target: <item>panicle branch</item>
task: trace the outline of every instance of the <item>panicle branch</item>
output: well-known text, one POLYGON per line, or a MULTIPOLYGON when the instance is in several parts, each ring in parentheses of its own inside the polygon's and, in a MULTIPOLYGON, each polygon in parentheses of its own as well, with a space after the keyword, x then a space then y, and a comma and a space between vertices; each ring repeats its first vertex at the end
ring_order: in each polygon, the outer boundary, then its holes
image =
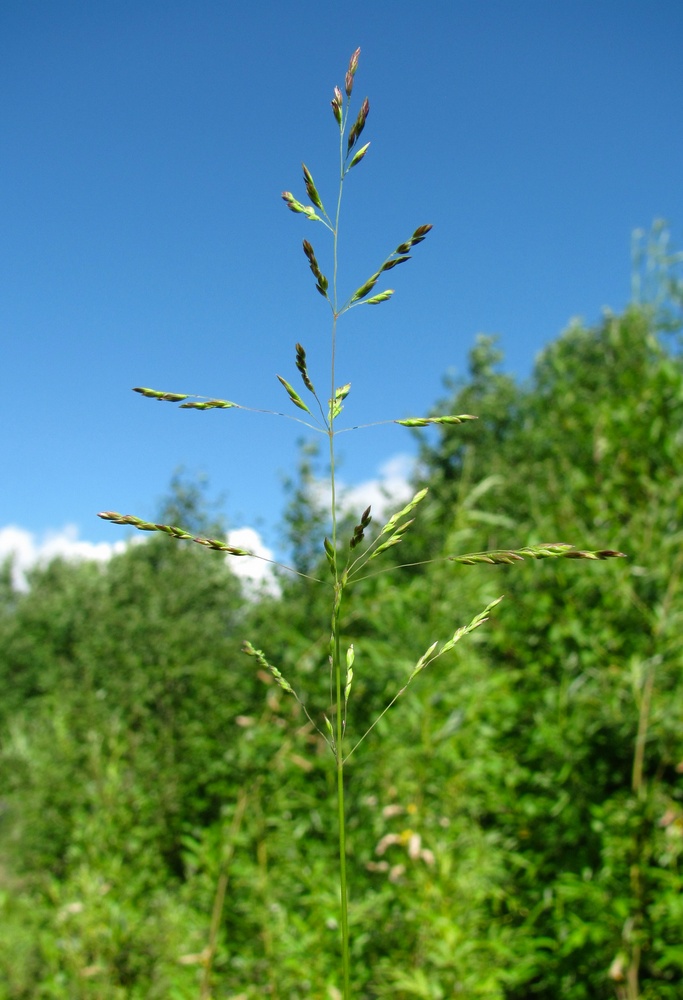
POLYGON ((368 527, 372 520, 371 513, 371 506, 368 506, 363 513, 359 522, 354 528, 352 537, 350 541, 350 549, 354 549, 363 540, 365 529, 368 527))
POLYGON ((278 669, 267 660, 262 650, 255 648, 249 641, 245 640, 242 646, 242 652, 249 656, 254 658, 262 670, 270 674, 281 689, 292 696, 302 708, 308 720, 321 737, 330 745, 330 741, 315 723, 311 717, 305 705, 295 690, 278 669))
MULTIPOLYGON (((417 228, 409 240, 399 245, 385 260, 379 269, 361 286, 355 291, 341 312, 358 304, 374 305, 387 300, 393 293, 394 289, 389 289, 368 299, 366 297, 373 289, 382 274, 411 259, 408 252, 413 246, 423 242, 428 232, 433 228, 431 224, 426 224, 417 228)), ((360 157, 361 150, 356 156, 360 157)))
POLYGON ((285 202, 288 208, 294 213, 303 214, 311 221, 324 221, 316 213, 314 207, 302 205, 290 192, 286 191, 282 193, 282 198, 285 202))
POLYGON ((255 658, 261 668, 271 674, 279 686, 288 693, 296 696, 293 688, 277 668, 270 664, 261 650, 255 648, 250 642, 245 640, 242 646, 242 650, 245 654, 255 658))
POLYGON ((306 361, 306 353, 303 347, 300 343, 295 344, 296 358, 295 364, 302 377, 304 384, 309 391, 315 395, 315 389, 309 377, 306 361))
POLYGON ((180 408, 193 408, 199 410, 206 410, 216 408, 228 409, 229 408, 243 408, 231 401, 219 399, 208 398, 197 396, 192 397, 188 394, 182 394, 166 392, 144 387, 136 387, 132 390, 148 398, 152 398, 161 401, 180 402, 180 408), (205 401, 199 402, 182 402, 191 398, 205 401))
POLYGON ((626 557, 625 553, 608 549, 593 551, 581 550, 568 543, 546 543, 535 546, 529 546, 514 550, 496 550, 448 556, 448 560, 465 565, 484 564, 510 564, 521 561, 526 557, 537 559, 552 558, 560 558, 594 560, 602 560, 626 557))
POLYGON ((156 531, 164 533, 176 539, 189 540, 208 548, 225 552, 230 555, 237 556, 245 556, 264 559, 256 553, 250 550, 230 545, 220 540, 195 535, 175 525, 162 524, 149 522, 130 514, 125 515, 112 511, 98 512, 98 517, 116 524, 129 525, 143 531, 156 531))
POLYGON ((405 683, 377 717, 343 760, 346 762, 374 728, 405 692, 416 675, 441 656, 450 650, 465 636, 481 626, 489 619, 489 615, 493 608, 499 604, 503 598, 499 597, 490 603, 466 625, 459 628, 453 633, 452 637, 439 647, 439 640, 434 641, 419 659, 405 683))
POLYGON ((316 288, 322 296, 329 300, 327 292, 329 283, 327 278, 323 275, 320 269, 312 246, 309 241, 304 239, 302 244, 304 252, 309 262, 310 269, 317 280, 316 288))
POLYGON ((415 428, 419 428, 431 425, 456 425, 466 421, 479 419, 476 416, 468 414, 462 414, 460 415, 445 415, 434 417, 406 418, 392 421, 399 425, 415 428))

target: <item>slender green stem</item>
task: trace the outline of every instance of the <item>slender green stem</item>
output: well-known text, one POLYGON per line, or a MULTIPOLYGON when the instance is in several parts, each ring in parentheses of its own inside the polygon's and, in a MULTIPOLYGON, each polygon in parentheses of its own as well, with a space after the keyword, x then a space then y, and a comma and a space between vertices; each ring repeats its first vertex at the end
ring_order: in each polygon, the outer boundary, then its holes
POLYGON ((342 667, 339 626, 339 617, 342 593, 341 584, 335 588, 335 607, 333 621, 333 629, 334 639, 333 652, 335 684, 336 716, 336 757, 339 846, 341 933, 343 980, 343 1000, 350 1000, 350 947, 348 913, 348 897, 346 863, 345 810, 344 795, 344 761, 342 744, 344 732, 342 705, 342 667))
MULTIPOLYGON (((338 271, 338 249, 339 227, 343 189, 344 173, 344 166, 343 143, 344 129, 343 124, 340 133, 340 175, 339 188, 333 233, 333 317, 331 335, 330 394, 330 407, 327 425, 329 441, 331 497, 332 544, 336 549, 337 533, 335 465, 334 442, 335 433, 333 415, 333 402, 335 396, 336 370, 336 335, 338 315, 337 309, 338 295, 337 281, 338 271)), ((338 582, 338 575, 335 568, 335 587, 338 582)))
POLYGON ((217 885, 212 912, 209 937, 200 989, 200 1000, 209 1000, 211 993, 211 981, 214 961, 217 948, 218 936, 228 883, 229 869, 234 853, 237 834, 240 828, 248 799, 247 793, 242 788, 236 807, 226 844, 224 857, 222 862, 217 885))
MULTIPOLYGON (((342 966, 343 976, 343 1000, 350 1000, 350 941, 349 937, 344 786, 344 760, 343 749, 344 727, 342 668, 340 630, 340 613, 344 583, 335 559, 334 570, 334 601, 332 619, 332 665, 334 681, 334 697, 336 708, 335 753, 337 785, 340 897, 342 966)), ((339 224, 345 171, 343 146, 345 118, 340 131, 340 174, 339 189, 333 234, 333 318, 331 336, 331 367, 330 408, 328 422, 331 498, 332 544, 335 554, 337 550, 337 516, 334 437, 335 437, 333 404, 336 390, 336 338, 338 293, 337 289, 339 224)))

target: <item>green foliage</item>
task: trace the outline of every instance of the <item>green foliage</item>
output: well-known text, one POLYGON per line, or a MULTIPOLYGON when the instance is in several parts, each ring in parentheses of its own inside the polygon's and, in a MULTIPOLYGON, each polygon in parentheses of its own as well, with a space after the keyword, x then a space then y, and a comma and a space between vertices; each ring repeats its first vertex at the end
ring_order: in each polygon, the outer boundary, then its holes
MULTIPOLYGON (((478 493, 478 510, 470 525, 482 546, 506 545, 513 523, 516 537, 532 543, 578 533, 589 542, 608 533, 611 543, 632 555, 605 588, 599 568, 588 576, 567 565, 506 573, 506 597, 490 636, 490 656, 505 669, 511 693, 493 727, 510 763, 505 780, 511 795, 503 810, 492 805, 496 825, 523 863, 511 867, 515 910, 510 915, 530 945, 535 934, 555 944, 538 952, 532 979, 524 978, 510 997, 542 996, 609 997, 630 969, 644 996, 673 997, 681 990, 680 935, 673 933, 669 913, 676 912, 683 887, 680 776, 683 746, 679 707, 682 702, 680 635, 682 603, 681 575, 683 368, 680 356, 666 352, 652 327, 652 311, 633 308, 620 317, 607 317, 595 331, 574 327, 543 353, 529 387, 518 387, 490 371, 491 402, 479 388, 481 421, 490 434, 483 447, 442 434, 441 442, 423 457, 440 478, 438 523, 465 492, 478 493), (507 418, 499 403, 510 400, 507 418)), ((477 371, 451 404, 470 407, 477 371)), ((482 755, 494 767, 495 752, 482 755)), ((484 786, 496 778, 483 771, 484 786)))
MULTIPOLYGON (((347 800, 351 879, 352 988, 358 996, 383 997, 615 998, 626 997, 628 969, 635 970, 641 997, 676 998, 683 982, 680 936, 683 839, 681 692, 681 471, 676 460, 683 404, 682 360, 659 345, 647 313, 632 310, 591 330, 575 327, 549 347, 530 383, 520 387, 490 364, 479 365, 448 409, 480 409, 477 425, 442 430, 423 458, 437 483, 426 515, 389 555, 425 546, 437 555, 577 536, 591 544, 604 537, 632 554, 605 583, 606 563, 584 572, 573 561, 495 567, 454 565, 445 560, 364 580, 341 621, 341 648, 354 643, 353 714, 348 739, 357 740, 409 677, 419 656, 457 621, 469 620, 499 592, 507 594, 489 622, 416 677, 413 698, 400 700, 349 761, 347 800)), ((0 618, 2 749, 0 998, 199 997, 213 904, 226 850, 231 850, 226 898, 211 976, 214 996, 334 997, 338 957, 332 808, 325 745, 292 697, 238 653, 244 637, 266 635, 270 655, 320 724, 327 700, 329 636, 319 587, 290 577, 282 596, 245 603, 221 555, 153 535, 103 566, 58 562, 33 572, 28 593, 5 591, 0 618), (246 795, 244 818, 235 834, 231 824, 240 795, 246 795)), ((180 484, 166 514, 196 531, 218 534, 180 484)), ((318 575, 306 532, 306 469, 289 520, 301 543, 302 567, 318 575)))

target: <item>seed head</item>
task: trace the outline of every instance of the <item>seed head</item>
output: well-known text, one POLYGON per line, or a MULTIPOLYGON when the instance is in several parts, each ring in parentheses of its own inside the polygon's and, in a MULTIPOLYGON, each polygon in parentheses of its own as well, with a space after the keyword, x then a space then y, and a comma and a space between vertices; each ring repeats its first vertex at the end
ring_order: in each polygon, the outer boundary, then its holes
POLYGON ((331 104, 334 116, 338 124, 341 125, 342 121, 342 113, 343 97, 340 89, 338 86, 334 88, 334 95, 331 104))
POLYGON ((347 145, 347 155, 355 144, 364 128, 367 117, 369 113, 369 99, 366 97, 362 105, 357 118, 349 133, 347 145))
POLYGON ((358 61, 361 49, 360 47, 355 50, 350 59, 348 68, 345 79, 345 88, 346 94, 350 99, 353 87, 353 81, 358 65, 358 61))
POLYGON ((311 174, 305 164, 302 164, 304 180, 305 185, 308 196, 315 206, 321 210, 324 211, 323 203, 317 190, 311 174))

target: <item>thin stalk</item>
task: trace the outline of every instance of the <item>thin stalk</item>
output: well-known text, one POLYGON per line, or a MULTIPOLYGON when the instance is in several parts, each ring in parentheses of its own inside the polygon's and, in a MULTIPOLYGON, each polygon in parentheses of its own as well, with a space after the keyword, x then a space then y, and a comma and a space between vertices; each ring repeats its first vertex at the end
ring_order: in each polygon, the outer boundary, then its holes
MULTIPOLYGON (((336 712, 336 733, 335 752, 337 787, 340 899, 342 968, 343 978, 343 1000, 350 1000, 350 948, 348 914, 348 893, 346 863, 346 848, 343 739, 344 733, 342 691, 342 669, 340 631, 340 613, 343 589, 335 557, 334 570, 334 602, 332 620, 332 651, 336 712)), ((339 189, 333 234, 333 318, 331 336, 331 362, 330 411, 328 420, 331 496, 332 544, 335 554, 337 550, 337 524, 333 402, 336 390, 336 331, 338 315, 338 293, 337 289, 339 224, 344 180, 344 156, 343 145, 346 117, 340 129, 340 172, 339 189)))
POLYGON ((642 693, 639 714, 638 727, 633 760, 632 777, 632 790, 637 797, 642 799, 645 795, 645 785, 643 779, 644 758, 648 732, 652 697, 655 678, 655 662, 650 662, 647 668, 647 673, 642 693))
POLYGON ((627 1000, 639 1000, 640 995, 639 986, 639 974, 640 952, 640 945, 635 945, 633 949, 632 960, 627 973, 627 1000))
MULTIPOLYGON (((333 417, 332 402, 335 396, 336 368, 336 335, 338 314, 338 251, 339 229, 344 177, 344 159, 343 146, 345 119, 340 130, 340 174, 339 187, 333 235, 333 317, 331 335, 330 394, 330 410, 328 420, 328 429, 330 462, 332 545, 336 550, 337 532, 336 499, 335 464, 334 441, 335 433, 333 417)), ((338 574, 335 566, 335 588, 338 583, 338 574)))
MULTIPOLYGON (((633 759, 631 788, 635 796, 644 803, 647 798, 648 790, 644 774, 645 752, 650 724, 657 665, 662 658, 654 656, 648 664, 640 699, 638 723, 633 759)), ((683 562, 683 553, 678 554, 659 613, 652 629, 653 647, 658 648, 669 619, 670 609, 680 585, 680 573, 683 562)), ((631 885, 637 908, 633 920, 638 927, 644 925, 644 863, 639 833, 634 853, 635 857, 631 867, 631 885)), ((640 994, 639 987, 641 952, 641 945, 637 941, 631 948, 627 979, 626 1000, 637 1000, 640 994)))
POLYGON ((334 640, 333 653, 336 696, 336 760, 340 877, 341 935, 343 979, 343 1000, 350 1000, 350 947, 348 913, 348 897, 346 863, 345 810, 344 795, 344 760, 342 748, 343 732, 342 691, 342 668, 339 626, 339 614, 341 602, 341 587, 337 586, 335 597, 335 611, 333 620, 334 640))
MULTIPOLYGON (((334 751, 336 764, 338 821, 340 900, 342 968, 343 972, 343 1000, 350 1000, 350 948, 348 918, 348 889, 347 885, 344 787, 342 676, 342 666, 340 640, 340 624, 339 619, 343 587, 335 560, 334 601, 334 609, 332 619, 332 671, 334 679, 334 699, 336 707, 336 735, 334 751)), ((332 545, 335 552, 337 548, 337 529, 335 479, 334 432, 332 418, 330 413, 329 430, 332 532, 332 545)), ((332 364, 332 390, 330 399, 334 399, 334 350, 332 364)), ((333 327, 333 345, 336 315, 333 327)))
POLYGON ((241 825, 248 798, 247 792, 241 790, 231 825, 218 879, 211 919, 209 935, 209 943, 205 953, 204 966, 200 990, 200 1000, 209 1000, 211 993, 211 982, 213 965, 217 948, 218 936, 225 900, 228 883, 230 863, 234 854, 237 834, 241 825))

